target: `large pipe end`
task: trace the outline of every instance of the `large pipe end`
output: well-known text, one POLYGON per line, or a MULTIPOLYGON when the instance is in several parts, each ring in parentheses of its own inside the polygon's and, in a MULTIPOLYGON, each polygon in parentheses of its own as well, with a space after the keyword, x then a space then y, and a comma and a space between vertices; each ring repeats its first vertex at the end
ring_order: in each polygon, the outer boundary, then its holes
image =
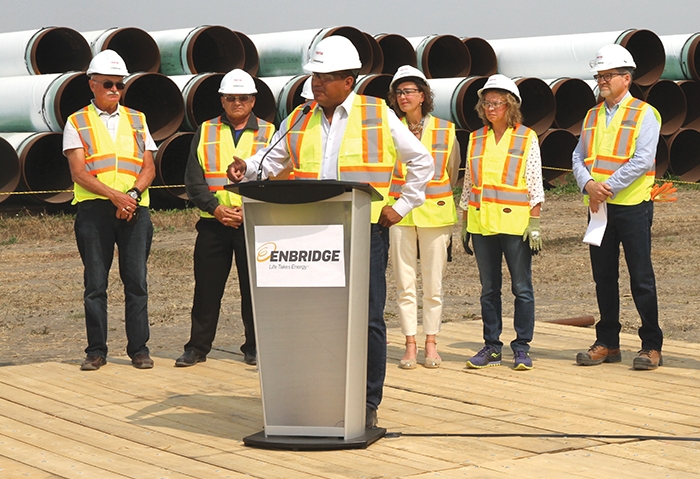
POLYGON ((22 144, 19 149, 19 157, 22 174, 22 181, 20 185, 20 190, 30 192, 37 191, 50 191, 50 193, 38 193, 31 195, 36 199, 53 204, 60 204, 70 202, 73 197, 73 183, 67 158, 62 154, 62 134, 53 132, 42 132, 30 136, 22 144))
POLYGON ((220 99, 221 95, 218 92, 224 73, 206 73, 195 76, 190 82, 187 89, 183 90, 185 115, 180 130, 195 131, 201 123, 209 119, 219 116, 222 112, 222 108, 220 99))
POLYGON ((177 85, 166 76, 159 73, 143 73, 130 74, 125 80, 125 87, 122 97, 122 104, 145 114, 151 135, 156 142, 162 140, 176 132, 184 119, 184 104, 182 94, 177 85))
POLYGON ((109 49, 116 51, 124 60, 127 66, 128 71, 133 72, 158 72, 160 65, 160 52, 157 44, 151 35, 141 29, 132 27, 115 29, 109 33, 102 43, 102 50, 109 49))
POLYGON ((553 93, 549 86, 542 80, 538 78, 531 77, 516 79, 515 82, 519 89, 522 100, 521 109, 523 116, 523 124, 534 130, 538 135, 543 134, 551 127, 555 117, 556 111, 556 107, 553 93))
POLYGON ((656 108, 662 118, 661 135, 669 135, 681 128, 685 120, 687 109, 685 96, 680 86, 676 83, 670 80, 659 80, 644 91, 645 101, 656 108))
POLYGON ((63 129, 69 116, 78 110, 88 105, 94 96, 89 86, 89 79, 85 73, 81 72, 70 73, 66 80, 62 81, 56 92, 54 99, 54 110, 56 114, 56 119, 60 128, 63 129))
POLYGON ((684 94, 686 102, 686 116, 682 127, 696 129, 700 130, 700 83, 693 80, 685 80, 677 82, 684 94))
POLYGON ((469 52, 471 60, 471 68, 469 74, 471 76, 489 76, 496 73, 498 64, 496 54, 488 41, 478 37, 462 38, 462 40, 469 52))
POLYGON ((235 31, 234 33, 237 35, 244 49, 245 61, 242 69, 252 76, 257 76, 259 68, 259 55, 256 46, 248 36, 241 32, 235 31))
POLYGON ((659 80, 664 69, 666 57, 663 44, 659 37, 651 31, 642 29, 625 32, 617 42, 628 50, 633 56, 636 66, 634 77, 635 82, 642 86, 649 86, 659 80))
POLYGON ((419 67, 428 78, 442 78, 465 77, 469 74, 471 67, 471 59, 469 51, 465 45, 459 38, 452 35, 435 35, 427 40, 422 46, 422 52, 419 48, 418 54, 419 58, 419 67))
POLYGON ((156 177, 153 183, 154 186, 164 186, 167 188, 153 188, 149 190, 152 197, 157 200, 156 203, 161 202, 165 202, 169 199, 176 198, 180 200, 185 200, 189 199, 184 187, 185 171, 187 162, 194 133, 188 132, 178 132, 168 138, 158 145, 158 150, 154 157, 154 161, 156 168, 156 177), (166 194, 170 198, 163 198, 166 194))
POLYGON ((596 98, 588 84, 584 81, 580 79, 570 78, 562 78, 555 81, 549 85, 555 98, 556 110, 554 124, 559 128, 565 129, 575 135, 579 135, 581 130, 583 120, 589 109, 595 106, 596 102, 596 98))
POLYGON ((51 27, 40 30, 31 40, 30 44, 28 62, 28 70, 33 74, 63 73, 70 71, 85 71, 92 58, 92 53, 89 45, 85 38, 78 32, 72 29, 63 27, 51 27))
POLYGON ((543 178, 550 186, 554 186, 559 183, 561 178, 571 169, 571 158, 578 141, 575 135, 567 130, 563 129, 550 129, 539 136, 540 147, 542 162, 542 172, 543 178))
POLYGON ((4 139, 0 137, 0 203, 6 200, 11 196, 7 193, 11 193, 15 191, 19 183, 21 175, 20 170, 20 165, 18 156, 12 145, 4 139))
POLYGON ((383 51, 376 39, 371 35, 365 32, 363 32, 372 51, 372 66, 370 72, 372 74, 377 74, 382 73, 384 64, 384 56, 383 51))
POLYGON ((488 77, 482 76, 470 77, 461 82, 454 91, 451 100, 451 110, 453 113, 455 121, 458 127, 470 131, 478 129, 484 126, 483 122, 476 111, 475 107, 479 101, 478 92, 486 83, 488 77))
POLYGON ((375 38, 382 50, 384 61, 382 73, 393 75, 397 71, 400 66, 409 65, 416 67, 417 63, 416 53, 411 44, 405 37, 395 34, 378 34, 375 38))
POLYGON ((683 181, 694 182, 700 181, 700 131, 692 129, 685 128, 679 130, 667 139, 669 154, 669 168, 672 173, 677 176, 683 181))
POLYGON ((362 94, 387 100, 389 90, 392 76, 387 74, 373 74, 359 78, 355 90, 358 94, 362 94))
POLYGON ((187 63, 190 67, 191 73, 216 72, 226 73, 236 68, 245 68, 245 49, 239 35, 224 26, 205 26, 197 29, 191 37, 187 45, 187 63))

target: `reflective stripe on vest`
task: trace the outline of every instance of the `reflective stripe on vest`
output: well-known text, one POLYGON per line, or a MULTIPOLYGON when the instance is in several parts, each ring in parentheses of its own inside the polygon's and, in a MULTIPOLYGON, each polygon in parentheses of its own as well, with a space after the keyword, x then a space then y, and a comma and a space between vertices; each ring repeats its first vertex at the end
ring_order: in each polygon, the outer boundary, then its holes
MULTIPOLYGON (((397 224, 401 226, 436 227, 451 225, 457 222, 456 209, 448 169, 448 161, 453 148, 459 147, 454 143, 455 135, 455 127, 453 123, 428 115, 421 138, 421 142, 432 155, 435 166, 435 173, 426 186, 426 200, 422 205, 412 210, 397 224)), ((405 183, 405 166, 397 160, 393 173, 390 189, 390 205, 394 205, 401 194, 401 189, 405 183)), ((406 122, 405 118, 401 121, 406 122)))
MULTIPOLYGON (((93 103, 71 115, 68 120, 76 129, 85 150, 85 170, 106 185, 121 192, 125 192, 134 185, 136 179, 141 172, 146 145, 145 118, 141 112, 119 105, 119 116, 116 134, 114 140, 99 115, 93 103)), ((107 198, 89 191, 74 183, 74 204, 81 201, 107 198)), ((148 190, 142 192, 141 206, 148 206, 150 202, 148 190)))
MULTIPOLYGON (((662 120, 656 109, 644 102, 633 97, 629 97, 623 100, 611 119, 609 125, 606 125, 604 102, 589 111, 584 121, 584 130, 581 136, 581 141, 585 154, 584 163, 595 181, 604 182, 620 168, 630 160, 636 149, 636 139, 639 134, 644 113, 650 108, 660 124, 662 120)), ((650 199, 650 192, 655 176, 655 166, 606 202, 613 204, 633 205, 650 199)), ((584 201, 587 205, 588 196, 584 194, 584 201)))
MULTIPOLYGON (((235 146, 233 139, 233 131, 229 125, 222 122, 220 117, 202 123, 200 133, 200 139, 197 150, 198 158, 203 170, 209 190, 214 193, 220 204, 229 207, 242 205, 241 196, 223 189, 226 185, 230 184, 226 172, 231 159, 235 156, 246 158, 268 145, 274 133, 274 125, 258 118, 258 130, 246 129, 242 132, 235 146)), ((209 213, 202 211, 200 216, 209 218, 213 216, 209 213)))
MULTIPOLYGON (((396 153, 388 123, 388 108, 383 100, 363 95, 355 95, 338 153, 338 179, 342 181, 352 181, 369 183, 384 197, 384 201, 372 201, 372 222, 377 222, 382 207, 386 204, 391 175, 396 159, 396 153)), ((294 179, 319 179, 323 154, 321 108, 316 108, 294 127, 290 128, 301 113, 305 105, 299 105, 286 121, 289 132, 287 136, 287 146, 294 169, 294 179)), ((315 107, 315 102, 306 103, 315 107)))
POLYGON ((487 128, 474 132, 470 135, 469 152, 468 158, 472 180, 472 189, 469 194, 468 209, 468 232, 486 235, 500 234, 521 235, 527 226, 530 208, 528 191, 525 176, 526 163, 532 142, 536 135, 533 131, 521 124, 515 127, 507 129, 499 143, 495 143, 494 133, 487 128))

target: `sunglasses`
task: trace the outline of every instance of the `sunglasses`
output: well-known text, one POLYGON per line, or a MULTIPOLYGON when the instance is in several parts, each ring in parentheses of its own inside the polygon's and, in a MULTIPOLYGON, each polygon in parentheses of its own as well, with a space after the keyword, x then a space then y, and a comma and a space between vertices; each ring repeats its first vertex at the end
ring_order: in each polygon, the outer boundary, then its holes
POLYGON ((91 80, 103 86, 104 89, 108 90, 112 89, 112 87, 116 86, 117 90, 124 90, 125 86, 126 85, 122 82, 114 82, 110 80, 105 80, 107 81, 100 82, 96 80, 91 80))
POLYGON ((239 95, 223 95, 224 99, 228 102, 233 102, 238 101, 241 103, 245 103, 249 101, 253 96, 254 95, 248 94, 243 94, 239 95))

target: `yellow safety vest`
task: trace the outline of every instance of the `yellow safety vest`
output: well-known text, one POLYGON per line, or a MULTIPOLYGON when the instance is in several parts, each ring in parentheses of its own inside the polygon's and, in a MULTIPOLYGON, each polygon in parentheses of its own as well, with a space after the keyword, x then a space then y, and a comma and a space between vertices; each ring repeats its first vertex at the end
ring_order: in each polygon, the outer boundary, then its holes
MULTIPOLYGON (((425 190, 426 198, 424 204, 410 211, 397 225, 403 226, 437 227, 455 224, 457 220, 456 209, 447 166, 451 151, 454 146, 455 130, 455 125, 451 122, 428 115, 424 125, 421 141, 434 159, 435 171, 434 175, 428 183, 425 190)), ((405 183, 405 166, 400 162, 396 162, 392 177, 390 188, 390 205, 395 204, 401 194, 401 189, 405 183)), ((405 116, 402 121, 406 123, 405 116)))
MULTIPOLYGON (((372 202, 371 222, 377 223, 383 206, 387 204, 391 175, 397 156, 389 126, 387 105, 383 100, 365 95, 356 95, 349 116, 338 154, 338 180, 369 183, 383 196, 384 200, 372 202)), ((294 110, 287 120, 287 126, 289 133, 286 138, 288 150, 294 169, 294 179, 319 179, 323 155, 321 114, 323 109, 316 109, 293 128, 291 127, 301 114, 305 105, 301 105, 294 110)))
POLYGON ((496 145, 494 131, 487 127, 470 133, 467 157, 469 162, 472 187, 469 197, 468 210, 468 231, 475 234, 488 235, 501 234, 522 235, 527 227, 530 215, 529 194, 525 178, 526 164, 532 143, 536 136, 534 131, 521 124, 513 128, 508 128, 498 144, 496 145))
MULTIPOLYGON (((275 130, 273 125, 261 119, 258 119, 259 130, 245 129, 239 138, 237 145, 234 145, 231 127, 221 121, 220 116, 214 119, 205 121, 201 126, 199 143, 197 149, 198 159, 204 171, 205 179, 209 189, 217 198, 220 204, 227 207, 240 206, 242 201, 240 196, 223 188, 230 183, 227 177, 227 169, 234 156, 245 158, 249 157, 269 144, 275 130)), ((214 216, 202 210, 199 216, 212 219, 214 216)))
MULTIPOLYGON (((633 97, 629 97, 623 100, 607 126, 604 103, 599 104, 588 112, 584 120, 581 140, 585 155, 584 162, 594 180, 598 182, 604 182, 633 156, 636 148, 636 140, 639 135, 643 117, 650 108, 661 125, 661 118, 657 110, 650 105, 633 97)), ((615 198, 606 200, 608 203, 622 205, 634 205, 650 200, 650 193, 654 183, 655 173, 655 161, 652 168, 625 188, 616 194, 615 198)), ((584 195, 584 203, 588 205, 588 195, 584 195)))
MULTIPOLYGON (((145 131, 145 116, 141 112, 119 105, 119 121, 116 136, 114 141, 100 117, 93 103, 69 116, 68 120, 76 129, 81 139, 85 153, 85 165, 86 171, 96 177, 99 181, 116 190, 125 192, 132 188, 142 168, 146 140, 145 131)), ((75 183, 73 204, 88 200, 109 198, 91 192, 75 183)), ((150 202, 148 190, 142 191, 140 206, 149 206, 150 202)))

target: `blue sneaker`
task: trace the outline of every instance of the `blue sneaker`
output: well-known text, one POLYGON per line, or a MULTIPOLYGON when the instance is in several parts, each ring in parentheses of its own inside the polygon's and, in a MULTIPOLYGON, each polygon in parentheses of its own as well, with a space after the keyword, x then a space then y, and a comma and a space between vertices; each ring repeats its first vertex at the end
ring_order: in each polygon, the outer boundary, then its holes
POLYGON ((494 366, 501 366, 502 357, 501 352, 490 346, 485 346, 473 357, 466 361, 466 368, 479 369, 494 366))
POLYGON ((532 359, 530 358, 529 353, 521 350, 514 352, 514 368, 512 369, 519 370, 531 370, 533 367, 532 359))

